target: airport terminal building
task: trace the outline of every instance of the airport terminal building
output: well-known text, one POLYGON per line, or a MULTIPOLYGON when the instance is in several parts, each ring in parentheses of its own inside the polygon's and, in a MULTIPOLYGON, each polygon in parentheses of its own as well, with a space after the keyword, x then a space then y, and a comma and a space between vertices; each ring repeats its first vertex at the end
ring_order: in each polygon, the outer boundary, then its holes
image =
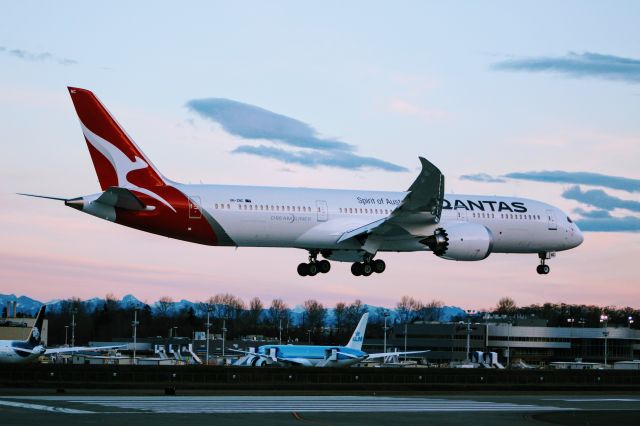
MULTIPOLYGON (((432 363, 446 363, 465 360, 468 334, 470 351, 496 352, 501 363, 506 365, 515 360, 520 360, 533 365, 544 365, 554 361, 574 361, 579 359, 585 362, 605 362, 605 345, 608 364, 640 358, 640 330, 623 327, 592 328, 580 327, 547 327, 545 320, 529 319, 515 319, 510 322, 501 321, 476 323, 416 323, 405 325, 396 325, 391 328, 387 342, 387 351, 397 347, 397 351, 411 350, 431 350, 423 356, 432 363)), ((364 343, 364 350, 371 352, 383 352, 384 344, 382 339, 367 339, 364 343)))

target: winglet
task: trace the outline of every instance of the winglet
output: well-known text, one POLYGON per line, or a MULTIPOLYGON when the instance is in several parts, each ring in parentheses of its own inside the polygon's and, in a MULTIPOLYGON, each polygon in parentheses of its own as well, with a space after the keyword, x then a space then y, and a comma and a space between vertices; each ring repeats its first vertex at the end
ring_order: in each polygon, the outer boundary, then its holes
POLYGON ((364 313, 359 322, 351 338, 346 346, 348 348, 359 350, 361 350, 364 337, 366 329, 368 318, 369 313, 364 313))

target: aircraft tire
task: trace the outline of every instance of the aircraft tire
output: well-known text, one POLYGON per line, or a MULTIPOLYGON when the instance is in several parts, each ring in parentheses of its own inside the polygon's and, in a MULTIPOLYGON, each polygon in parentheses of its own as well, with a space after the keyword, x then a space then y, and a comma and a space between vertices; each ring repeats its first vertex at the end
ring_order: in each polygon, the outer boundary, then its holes
POLYGON ((358 262, 354 262, 351 267, 351 271, 354 276, 361 276, 363 272, 363 268, 361 263, 358 262))
POLYGON ((320 271, 316 262, 312 262, 308 264, 307 263, 308 269, 308 275, 310 276, 314 276, 320 271))
POLYGON ((329 272, 331 268, 331 265, 329 261, 325 260, 322 260, 317 262, 319 272, 324 274, 329 272))
POLYGON ((362 264, 362 275, 365 276, 370 276, 373 272, 373 267, 371 263, 367 262, 362 264))
POLYGON ((372 262, 373 270, 376 273, 381 273, 385 271, 386 267, 386 265, 384 261, 380 259, 377 259, 372 262))
POLYGON ((543 275, 549 274, 550 270, 550 268, 549 266, 545 264, 546 265, 538 265, 536 269, 537 273, 543 275))
POLYGON ((304 277, 305 276, 309 275, 309 264, 305 263, 300 263, 297 268, 297 271, 299 275, 304 277))

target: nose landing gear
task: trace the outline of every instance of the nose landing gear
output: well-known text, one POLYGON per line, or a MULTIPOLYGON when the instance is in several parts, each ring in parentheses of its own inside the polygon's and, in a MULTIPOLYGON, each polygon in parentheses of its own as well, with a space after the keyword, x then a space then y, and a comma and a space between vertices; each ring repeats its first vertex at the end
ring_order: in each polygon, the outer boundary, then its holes
POLYGON ((543 275, 549 274, 550 270, 550 268, 545 262, 553 257, 555 257, 555 252, 539 252, 538 255, 540 262, 536 269, 537 273, 543 275))

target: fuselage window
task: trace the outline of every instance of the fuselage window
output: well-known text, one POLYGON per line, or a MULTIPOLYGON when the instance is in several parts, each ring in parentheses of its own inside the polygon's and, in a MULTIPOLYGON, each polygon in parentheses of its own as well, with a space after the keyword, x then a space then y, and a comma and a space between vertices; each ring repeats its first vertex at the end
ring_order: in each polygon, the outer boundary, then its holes
POLYGON ((349 208, 349 213, 353 213, 353 212, 352 208, 349 208))
POLYGON ((216 202, 215 207, 215 209, 218 209, 218 205, 216 202))

